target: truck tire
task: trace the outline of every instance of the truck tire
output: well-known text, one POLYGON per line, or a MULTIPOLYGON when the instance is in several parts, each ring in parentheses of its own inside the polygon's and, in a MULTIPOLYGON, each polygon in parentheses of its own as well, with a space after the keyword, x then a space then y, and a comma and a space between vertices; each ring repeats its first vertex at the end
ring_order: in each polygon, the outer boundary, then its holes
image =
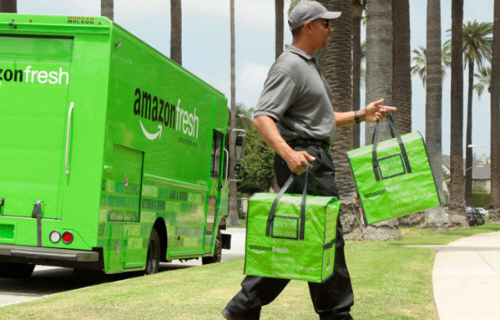
POLYGON ((2 263, 4 262, 0 263, 0 277, 7 278, 15 278, 19 279, 23 278, 27 278, 31 276, 35 267, 35 264, 19 263, 2 263))
POLYGON ((219 230, 218 232, 215 244, 214 254, 213 256, 205 257, 202 258, 202 263, 203 265, 220 262, 221 261, 222 251, 222 236, 219 230))
POLYGON ((144 273, 148 275, 150 274, 154 274, 159 272, 161 256, 161 250, 160 239, 157 230, 153 228, 149 239, 147 255, 146 266, 144 273))

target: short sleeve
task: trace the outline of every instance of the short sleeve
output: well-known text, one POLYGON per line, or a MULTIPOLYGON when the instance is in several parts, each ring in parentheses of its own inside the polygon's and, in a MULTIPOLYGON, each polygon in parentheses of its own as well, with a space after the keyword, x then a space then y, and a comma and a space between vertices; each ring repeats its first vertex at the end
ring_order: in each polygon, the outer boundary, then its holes
POLYGON ((296 85, 288 75, 280 71, 273 71, 271 70, 264 84, 264 87, 255 110, 254 116, 264 115, 272 117, 274 120, 279 121, 296 98, 297 93, 297 89, 296 85))

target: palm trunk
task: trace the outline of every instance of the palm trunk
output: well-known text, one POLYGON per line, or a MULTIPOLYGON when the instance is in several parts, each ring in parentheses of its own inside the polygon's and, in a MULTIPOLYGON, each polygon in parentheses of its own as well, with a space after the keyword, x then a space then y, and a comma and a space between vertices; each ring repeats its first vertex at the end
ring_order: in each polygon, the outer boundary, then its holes
MULTIPOLYGON (((392 0, 372 0, 368 3, 367 10, 366 60, 366 102, 368 103, 385 97, 384 105, 393 105, 393 87, 392 83, 393 77, 393 67, 392 62, 393 52, 392 47, 393 43, 392 0)), ((391 219, 391 220, 368 226, 364 231, 363 239, 372 240, 381 240, 402 238, 398 226, 398 219, 391 219)), ((381 141, 390 138, 389 129, 386 120, 380 124, 379 136, 381 141)), ((371 141, 375 125, 366 123, 366 127, 365 141, 371 141)))
MULTIPOLYGON (((235 141, 236 143, 235 131, 230 132, 229 161, 230 190, 228 226, 238 226, 240 225, 237 208, 237 190, 236 175, 234 169, 236 164, 235 141)), ((230 0, 230 16, 231 58, 231 103, 230 126, 231 130, 236 128, 236 113, 235 90, 235 41, 234 0, 230 0)))
POLYGON ((275 0, 275 53, 275 57, 276 59, 281 55, 283 51, 284 35, 284 28, 283 24, 284 12, 284 0, 275 0))
POLYGON ((495 0, 494 5, 494 17, 493 46, 491 78, 491 134, 491 183, 490 206, 490 221, 500 222, 500 0, 495 0))
MULTIPOLYGON (((393 17, 393 104, 398 107, 398 112, 392 113, 399 132, 403 134, 411 132, 411 65, 410 42, 410 23, 409 0, 392 1, 393 17)), ((409 227, 422 225, 424 221, 424 215, 422 212, 398 218, 400 224, 409 227)))
POLYGON ((465 217, 463 179, 463 123, 463 62, 462 57, 463 29, 463 0, 452 0, 452 39, 451 86, 451 135, 450 170, 450 190, 449 213, 449 226, 467 228, 468 226, 465 217))
POLYGON ((112 20, 114 19, 114 0, 101 0, 101 16, 104 16, 112 20))
POLYGON ((181 65, 182 65, 182 11, 181 0, 170 0, 171 6, 171 29, 170 52, 170 58, 174 61, 181 65))
MULTIPOLYGON (((355 111, 360 110, 360 99, 361 77, 361 24, 362 14, 364 10, 364 6, 359 3, 353 5, 353 27, 352 25, 353 31, 353 76, 353 87, 352 110, 355 111)), ((360 126, 355 126, 352 128, 353 136, 353 148, 360 148, 360 126)))
MULTIPOLYGON (((393 70, 392 61, 393 54, 392 49, 393 39, 392 10, 392 0, 371 0, 367 8, 366 59, 366 103, 378 100, 381 98, 385 98, 384 105, 393 105, 392 78, 392 74, 393 70)), ((385 121, 380 123, 379 134, 380 141, 385 140, 390 138, 389 124, 385 121)), ((365 139, 367 145, 372 141, 375 124, 371 123, 365 123, 365 139)))
MULTIPOLYGON (((350 2, 343 0, 333 0, 329 1, 319 1, 329 10, 342 11, 341 18, 332 21, 335 32, 327 49, 323 50, 319 53, 321 70, 324 76, 330 85, 333 94, 332 103, 336 112, 346 112, 352 110, 352 90, 351 83, 352 61, 351 51, 352 47, 352 8, 350 2)), ((345 234, 347 238, 356 237, 360 238, 361 234, 359 215, 357 212, 357 206, 354 200, 355 196, 354 185, 348 164, 346 152, 352 149, 352 126, 348 126, 341 128, 337 128, 336 140, 333 146, 332 155, 336 170, 336 178, 342 203, 340 213, 345 234)))
POLYGON ((0 12, 7 13, 17 13, 17 0, 0 0, 0 12))
POLYGON ((467 206, 472 206, 472 185, 473 165, 472 148, 467 147, 472 144, 472 105, 474 73, 474 61, 469 59, 468 68, 469 68, 468 79, 468 90, 467 113, 466 142, 466 150, 465 173, 465 198, 467 206))
POLYGON ((410 23, 409 0, 398 0, 392 1, 393 17, 393 97, 393 105, 398 106, 398 111, 393 114, 396 125, 400 134, 411 133, 411 116, 412 112, 411 99, 411 65, 410 42, 410 23))
MULTIPOLYGON (((443 199, 442 151, 442 90, 441 51, 441 19, 440 0, 427 0, 427 42, 426 47, 427 56, 426 97, 426 145, 432 170, 434 174, 439 195, 443 199)), ((444 232, 448 231, 448 223, 443 208, 439 207, 434 209, 426 210, 426 226, 431 229, 438 232, 444 232)))

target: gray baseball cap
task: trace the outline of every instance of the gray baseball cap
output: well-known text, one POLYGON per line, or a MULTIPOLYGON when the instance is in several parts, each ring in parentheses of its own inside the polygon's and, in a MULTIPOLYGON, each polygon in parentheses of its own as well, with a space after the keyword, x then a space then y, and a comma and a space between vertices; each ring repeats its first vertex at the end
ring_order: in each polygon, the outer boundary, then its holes
POLYGON ((341 14, 341 12, 333 11, 328 11, 323 5, 318 2, 314 1, 305 1, 296 5, 290 13, 288 18, 288 22, 292 30, 302 26, 309 21, 313 21, 319 18, 330 20, 338 18, 341 14))

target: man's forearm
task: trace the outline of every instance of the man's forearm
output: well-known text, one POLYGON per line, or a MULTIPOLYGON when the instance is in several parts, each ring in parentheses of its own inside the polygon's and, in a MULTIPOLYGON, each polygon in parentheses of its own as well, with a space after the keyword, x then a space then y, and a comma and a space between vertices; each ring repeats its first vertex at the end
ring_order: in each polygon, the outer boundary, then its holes
POLYGON ((316 158, 310 155, 305 151, 296 151, 288 145, 288 144, 282 137, 273 119, 268 116, 257 116, 253 118, 253 123, 259 133, 266 143, 279 155, 284 159, 291 171, 297 174, 302 174, 306 170, 308 162, 316 160, 316 158))
POLYGON ((277 153, 283 158, 285 159, 288 154, 294 150, 286 143, 286 142, 282 137, 274 121, 271 117, 267 116, 256 116, 253 120, 253 124, 261 136, 268 145, 277 153))

